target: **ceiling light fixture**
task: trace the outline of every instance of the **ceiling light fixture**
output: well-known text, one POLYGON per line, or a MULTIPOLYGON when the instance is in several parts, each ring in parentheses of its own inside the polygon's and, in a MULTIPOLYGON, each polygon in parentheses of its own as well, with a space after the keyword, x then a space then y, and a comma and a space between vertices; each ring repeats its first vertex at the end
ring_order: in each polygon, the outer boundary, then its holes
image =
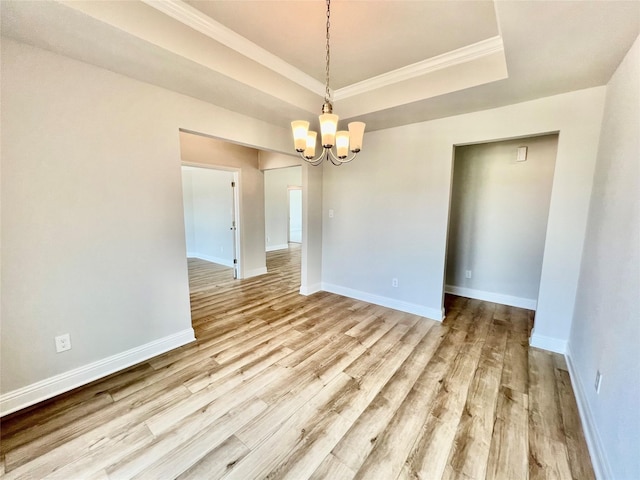
POLYGON ((331 92, 329 87, 330 73, 330 0, 326 0, 327 9, 326 14, 326 75, 325 96, 322 113, 319 117, 321 132, 321 143, 323 150, 318 157, 314 159, 316 144, 317 132, 309 130, 309 122, 301 120, 291 122, 296 152, 300 154, 301 158, 312 165, 318 166, 326 159, 336 166, 352 161, 361 150, 365 126, 364 122, 352 122, 348 124, 348 131, 336 131, 339 117, 332 112, 333 108, 330 99, 331 92), (335 144, 336 152, 332 151, 335 144), (352 155, 348 156, 350 151, 352 155))

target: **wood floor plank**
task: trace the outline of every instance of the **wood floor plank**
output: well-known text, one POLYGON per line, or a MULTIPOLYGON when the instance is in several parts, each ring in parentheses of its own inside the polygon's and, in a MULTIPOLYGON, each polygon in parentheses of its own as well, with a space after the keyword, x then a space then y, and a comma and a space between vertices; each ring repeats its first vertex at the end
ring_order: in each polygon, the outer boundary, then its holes
POLYGON ((455 356, 454 338, 464 336, 463 332, 451 332, 446 328, 441 329, 432 328, 398 369, 375 398, 354 423, 352 427, 331 452, 353 470, 358 471, 370 453, 383 437, 385 430, 406 397, 414 386, 419 376, 425 374, 425 366, 429 364, 429 373, 437 375, 438 365, 445 369, 447 355, 455 356))
POLYGON ((501 384, 513 390, 523 393, 527 393, 528 385, 528 336, 526 332, 526 326, 523 322, 519 325, 515 325, 511 323, 508 333, 501 384))
MULTIPOLYGON (((109 450, 109 446, 115 442, 119 447, 123 444, 122 439, 129 437, 131 432, 135 431, 135 437, 139 433, 142 438, 142 443, 151 438, 145 426, 138 427, 141 418, 156 413, 177 400, 186 398, 189 394, 188 390, 183 387, 178 389, 173 389, 149 398, 144 402, 132 408, 128 407, 117 415, 110 415, 107 421, 96 422, 94 418, 88 418, 89 422, 94 421, 92 429, 78 436, 69 438, 66 442, 62 440, 53 440, 47 435, 9 452, 5 457, 7 471, 6 475, 7 480, 27 477, 36 478, 44 478, 66 466, 88 458, 93 459, 96 452, 110 452, 104 457, 108 461, 110 455, 117 457, 120 452, 117 448, 115 453, 109 450), (25 456, 30 460, 26 462, 18 461, 11 465, 8 463, 14 454, 20 458, 25 456)), ((134 440, 133 445, 139 446, 138 442, 134 440)))
POLYGON ((107 475, 106 470, 110 465, 121 460, 134 451, 142 451, 153 442, 154 438, 145 424, 138 424, 111 437, 102 439, 90 448, 79 455, 76 453, 70 461, 44 478, 48 480, 56 480, 81 479, 95 477, 100 478, 103 474, 107 475))
POLYGON ((595 474, 592 467, 585 437, 581 427, 580 418, 575 397, 574 396, 568 371, 566 369, 566 364, 563 357, 559 355, 554 355, 555 374, 559 397, 563 426, 563 430, 565 434, 568 456, 573 480, 595 480, 595 474), (560 368, 556 367, 560 364, 560 368))
MULTIPOLYGON (((14 450, 23 445, 34 441, 41 437, 53 434, 58 430, 67 427, 70 423, 74 423, 89 415, 93 414, 113 404, 113 398, 107 393, 102 393, 92 397, 81 403, 75 403, 73 408, 68 411, 64 411, 52 415, 48 418, 41 418, 39 422, 35 424, 26 424, 20 435, 8 435, 2 442, 2 447, 3 451, 7 451, 14 450)), ((78 434, 84 430, 90 428, 90 424, 82 428, 76 428, 74 432, 69 432, 68 435, 71 436, 78 434)))
POLYGON ((407 455, 407 460, 401 467, 402 472, 398 472, 402 478, 443 478, 450 453, 455 446, 454 441, 471 383, 474 377, 489 330, 493 313, 490 305, 484 304, 479 308, 459 317, 461 321, 455 324, 464 327, 464 340, 460 343, 458 353, 452 362, 448 362, 449 368, 445 376, 434 383, 434 377, 427 375, 421 376, 418 385, 430 395, 435 391, 428 416, 420 422, 421 427, 415 437, 415 441, 407 455))
MULTIPOLYGON (((369 370, 363 377, 357 379, 351 378, 324 406, 325 415, 333 417, 333 421, 319 430, 325 432, 321 438, 315 438, 311 435, 306 437, 304 449, 295 448, 286 464, 286 476, 293 478, 305 478, 311 474, 325 455, 331 450, 353 422, 367 406, 375 395, 386 382, 391 372, 395 370, 395 365, 402 362, 421 338, 425 335, 429 327, 418 325, 416 329, 418 336, 411 332, 407 334, 414 343, 404 343, 400 342, 375 364, 369 370)), ((282 468, 275 476, 283 475, 282 468)), ((365 358, 362 354, 358 359, 365 358)))
POLYGON ((209 420, 216 418, 243 401, 257 395, 261 389, 275 380, 284 373, 282 368, 273 364, 262 371, 262 375, 252 377, 246 381, 241 381, 236 385, 231 385, 227 382, 221 383, 218 388, 210 388, 191 395, 182 402, 164 410, 148 418, 145 422, 154 435, 159 435, 179 425, 184 427, 184 419, 199 412, 201 414, 208 413, 202 418, 209 420))
POLYGON ((192 317, 196 341, 73 391, 3 418, 0 424, 0 477, 6 480, 23 479, 205 478, 216 479, 292 478, 297 479, 473 479, 510 480, 548 478, 594 479, 564 358, 528 347, 535 312, 451 295, 445 296, 446 319, 443 323, 326 292, 300 296, 300 246, 267 253, 267 275, 234 281, 230 270, 198 259, 189 259, 192 317))
POLYGON ((309 478, 309 480, 323 480, 327 479, 336 480, 350 480, 355 476, 355 472, 348 468, 345 464, 341 462, 333 455, 328 454, 317 469, 309 478))
POLYGON ((443 479, 449 480, 453 478, 466 477, 481 480, 485 478, 488 459, 495 419, 495 411, 502 373, 507 337, 507 329, 504 325, 494 322, 482 350, 479 363, 470 386, 466 402, 456 432, 443 479))
POLYGON ((527 394, 502 386, 499 394, 489 456, 487 463, 486 480, 517 479, 526 479, 528 475, 528 462, 522 461, 528 457, 528 398, 527 394))
POLYGON ((215 422, 203 428, 195 435, 181 442, 174 448, 164 454, 133 477, 135 479, 175 478, 189 469, 194 463, 198 462, 227 439, 231 437, 236 431, 251 420, 267 407, 266 403, 256 398, 252 398, 227 412, 215 422))
POLYGON ((6 446, 11 445, 4 441, 20 430, 21 437, 32 427, 43 424, 57 416, 63 416, 69 419, 82 417, 75 411, 77 406, 97 396, 108 394, 111 389, 141 377, 152 370, 151 366, 145 362, 99 380, 83 387, 76 389, 15 413, 2 418, 2 434, 4 439, 0 444, 0 454, 4 455, 6 446))
POLYGON ((196 393, 206 388, 212 389, 224 379, 225 385, 229 382, 234 382, 233 377, 238 381, 240 377, 244 380, 258 373, 267 367, 286 357, 294 351, 289 348, 278 345, 279 341, 265 345, 231 362, 224 365, 216 365, 204 373, 183 383, 192 393, 196 393))
POLYGON ((239 462, 234 467, 224 478, 230 480, 244 480, 250 478, 266 478, 272 472, 276 472, 287 460, 291 455, 293 450, 297 445, 306 441, 309 432, 316 432, 321 429, 332 419, 320 414, 324 405, 329 402, 336 392, 341 390, 350 379, 346 374, 341 374, 328 383, 317 395, 312 398, 293 414, 280 428, 252 450, 251 454, 239 462))
MULTIPOLYGON (((416 329, 417 319, 412 323, 397 324, 386 333, 351 364, 345 369, 345 373, 356 379, 362 378, 376 362, 400 342, 410 330, 413 332, 412 340, 416 334, 421 336, 417 341, 431 328, 432 323, 424 321, 416 329)), ((409 339, 404 341, 411 343, 409 339)))
MULTIPOLYGON (((241 408, 256 409, 264 409, 264 403, 251 397, 239 401, 231 400, 224 403, 220 402, 198 411, 183 419, 178 427, 164 431, 160 434, 154 435, 154 440, 143 449, 136 450, 117 462, 109 466, 106 470, 111 478, 121 479, 130 478, 138 474, 142 474, 173 451, 188 444, 190 440, 204 431, 212 431, 221 425, 225 427, 235 419, 236 415, 229 415, 229 413, 241 408)), ((202 457, 198 457, 196 461, 191 461, 185 470, 202 457)), ((233 432, 219 440, 222 441, 234 433, 233 432)))
POLYGON ((531 480, 546 479, 566 479, 571 478, 571 471, 568 457, 566 439, 563 429, 562 419, 555 379, 553 358, 549 353, 534 349, 529 349, 529 433, 529 475, 531 480))
POLYGON ((393 373, 397 371, 415 349, 417 344, 426 336, 432 326, 427 321, 414 326, 391 348, 384 355, 373 357, 377 360, 372 363, 371 358, 361 357, 366 359, 361 363, 369 365, 365 373, 355 376, 356 369, 345 368, 345 373, 351 376, 353 381, 350 385, 350 391, 344 393, 331 404, 331 409, 352 421, 356 421, 388 382, 393 373))
POLYGON ((331 411, 321 416, 321 420, 305 433, 304 439, 291 449, 285 460, 267 474, 267 478, 275 480, 280 479, 296 480, 302 478, 310 478, 330 452, 333 447, 350 426, 350 421, 338 414, 331 411))
POLYGON ((215 448, 187 470, 177 477, 180 480, 199 480, 205 478, 220 478, 239 461, 251 452, 242 442, 232 435, 221 444, 215 448))
POLYGON ((192 354, 188 358, 180 359, 159 370, 155 370, 132 381, 109 390, 109 393, 113 398, 117 402, 138 392, 143 391, 147 394, 151 389, 156 390, 166 388, 166 379, 170 384, 179 375, 185 375, 180 378, 187 378, 195 376, 197 372, 193 367, 207 366, 215 362, 206 354, 199 354, 196 350, 192 350, 192 354))

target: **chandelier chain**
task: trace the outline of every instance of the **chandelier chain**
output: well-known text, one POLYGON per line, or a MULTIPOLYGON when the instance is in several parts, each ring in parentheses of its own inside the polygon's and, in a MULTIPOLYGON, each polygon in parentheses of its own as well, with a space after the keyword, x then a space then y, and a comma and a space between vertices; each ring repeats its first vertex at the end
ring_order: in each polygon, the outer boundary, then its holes
POLYGON ((325 102, 330 102, 330 90, 329 86, 330 82, 330 0, 326 0, 327 9, 326 18, 326 81, 325 98, 325 102))

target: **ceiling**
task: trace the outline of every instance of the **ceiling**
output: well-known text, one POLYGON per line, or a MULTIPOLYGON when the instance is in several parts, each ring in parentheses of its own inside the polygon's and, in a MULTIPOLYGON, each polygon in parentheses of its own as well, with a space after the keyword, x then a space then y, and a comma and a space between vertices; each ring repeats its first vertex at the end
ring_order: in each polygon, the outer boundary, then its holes
MULTIPOLYGON (((365 121, 370 131, 501 106, 605 84, 640 32, 640 1, 529 1, 525 0, 365 1, 334 0, 331 6, 331 79, 335 112, 343 119, 365 121)), ((206 101, 287 128, 291 119, 313 120, 320 112, 324 94, 326 6, 323 0, 278 1, 216 0, 41 1, 1 0, 1 30, 3 35, 206 101)))

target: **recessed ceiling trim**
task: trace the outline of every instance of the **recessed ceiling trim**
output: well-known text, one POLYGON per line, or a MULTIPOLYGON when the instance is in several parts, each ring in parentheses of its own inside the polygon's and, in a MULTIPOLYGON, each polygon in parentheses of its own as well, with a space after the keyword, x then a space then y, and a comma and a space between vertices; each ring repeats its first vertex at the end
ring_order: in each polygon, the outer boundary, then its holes
POLYGON ((323 96, 325 92, 325 85, 285 61, 199 11, 181 0, 141 0, 146 4, 216 41, 283 76, 314 93, 323 96))
POLYGON ((336 90, 332 95, 335 100, 344 99, 424 75, 443 69, 490 55, 494 53, 504 51, 503 41, 499 35, 428 59, 368 79, 336 90))

